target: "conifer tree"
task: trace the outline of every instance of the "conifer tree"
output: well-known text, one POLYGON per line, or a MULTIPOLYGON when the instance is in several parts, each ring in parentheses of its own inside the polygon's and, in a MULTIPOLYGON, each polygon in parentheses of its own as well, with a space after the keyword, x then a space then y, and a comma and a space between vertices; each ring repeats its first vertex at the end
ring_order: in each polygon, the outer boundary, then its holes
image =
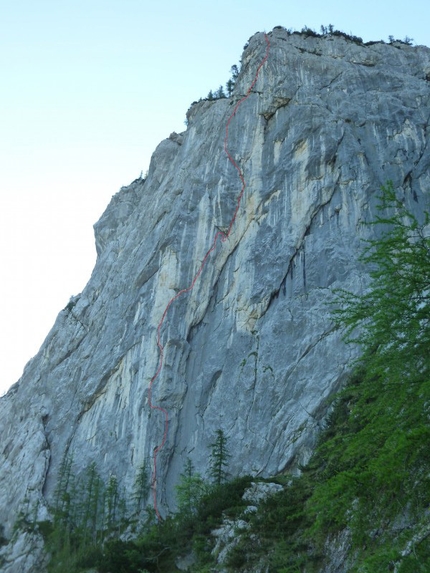
POLYGON ((54 494, 54 517, 60 521, 68 521, 70 504, 70 484, 72 477, 71 471, 73 462, 73 458, 66 453, 65 452, 59 470, 57 485, 54 494))
POLYGON ((108 484, 106 490, 105 505, 106 509, 106 525, 108 532, 113 531, 117 518, 117 514, 119 505, 119 496, 118 481, 116 476, 112 474, 109 479, 108 484))
POLYGON ((228 465, 229 458, 231 457, 227 447, 227 439, 222 429, 218 429, 216 433, 216 440, 210 445, 211 449, 210 459, 209 474, 215 484, 219 485, 227 480, 227 473, 226 469, 228 465))
POLYGON ((215 98, 218 99, 226 98, 226 96, 222 85, 221 84, 215 94, 215 98))
POLYGON ((84 546, 90 539, 94 543, 97 538, 97 531, 102 528, 103 525, 100 519, 100 507, 102 502, 103 484, 97 470, 95 462, 92 462, 86 471, 83 489, 83 538, 84 546))
POLYGON ((178 508, 179 512, 187 516, 192 515, 196 510, 199 501, 204 494, 206 490, 204 482, 200 474, 195 472, 193 464, 190 458, 187 458, 184 468, 184 470, 180 475, 180 480, 178 484, 175 488, 176 492, 178 508))
POLYGON ((139 468, 134 482, 132 498, 134 503, 134 510, 137 515, 141 514, 145 506, 146 501, 149 493, 149 475, 146 462, 144 461, 139 468))
POLYGON ((234 65, 231 67, 232 81, 235 82, 239 75, 239 70, 237 65, 234 65))

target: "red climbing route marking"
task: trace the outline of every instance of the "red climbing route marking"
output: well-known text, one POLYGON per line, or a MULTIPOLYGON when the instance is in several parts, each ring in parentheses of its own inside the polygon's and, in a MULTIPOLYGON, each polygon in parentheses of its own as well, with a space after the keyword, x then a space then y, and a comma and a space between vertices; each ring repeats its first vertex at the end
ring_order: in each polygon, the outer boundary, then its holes
POLYGON ((157 498, 157 458, 159 453, 165 445, 167 438, 169 423, 168 411, 164 408, 152 403, 152 392, 154 383, 162 370, 164 358, 164 347, 161 341, 161 330, 169 310, 173 303, 180 297, 193 289, 205 266, 211 254, 215 249, 220 238, 223 243, 227 240, 230 235, 238 214, 246 186, 244 175, 241 169, 231 155, 228 148, 229 127, 231 122, 240 106, 249 96, 258 79, 260 71, 267 60, 269 55, 270 43, 268 36, 265 33, 266 48, 265 55, 258 67, 253 80, 244 97, 238 101, 227 121, 225 130, 224 145, 224 150, 230 162, 236 170, 240 179, 242 186, 236 202, 236 207, 226 232, 218 231, 215 235, 211 245, 204 257, 191 283, 188 287, 181 290, 173 297, 169 301, 158 324, 157 329, 156 341, 159 352, 159 358, 157 370, 150 381, 148 393, 148 400, 150 408, 158 411, 163 415, 164 421, 164 427, 163 436, 160 444, 153 449, 153 469, 151 482, 153 495, 153 503, 155 512, 158 520, 162 520, 158 509, 157 498))

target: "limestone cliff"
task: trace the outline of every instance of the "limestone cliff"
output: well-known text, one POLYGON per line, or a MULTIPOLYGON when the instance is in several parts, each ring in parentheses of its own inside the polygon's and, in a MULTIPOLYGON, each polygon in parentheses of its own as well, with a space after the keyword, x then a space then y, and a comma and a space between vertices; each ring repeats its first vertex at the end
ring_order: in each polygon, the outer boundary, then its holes
MULTIPOLYGON (((153 387, 152 401, 170 415, 167 439, 157 458, 157 497, 161 513, 174 506, 174 485, 188 456, 203 475, 207 468, 207 447, 220 427, 227 435, 232 456, 229 470, 235 474, 273 475, 308 459, 327 409, 327 399, 345 381, 355 349, 344 345, 330 320, 329 304, 333 287, 361 291, 367 281, 357 260, 362 241, 373 229, 362 224, 374 218, 375 194, 388 179, 403 188, 408 206, 419 212, 429 191, 430 48, 376 43, 366 46, 342 37, 317 38, 276 28, 269 34, 270 54, 249 97, 240 106, 229 127, 228 149, 243 172, 247 187, 229 240, 218 243, 193 290, 178 298, 169 309, 161 334, 164 347, 164 365, 153 387)), ((0 401, 0 521, 9 540, 19 512, 44 519, 54 491, 60 464, 65 453, 73 454, 77 471, 95 461, 102 475, 115 474, 123 488, 131 488, 137 468, 163 440, 163 415, 148 406, 148 387, 160 361, 155 332, 166 306, 175 294, 190 285, 218 229, 226 229, 232 218, 242 183, 224 151, 225 126, 235 104, 246 94, 265 49, 264 34, 253 35, 243 54, 241 71, 231 98, 194 103, 187 113, 187 131, 166 138, 155 150, 146 180, 139 179, 115 195, 95 228, 98 260, 86 288, 62 310, 36 357, 29 362, 20 381, 0 401)), ((19 573, 42 570, 41 538, 29 532, 17 532, 5 550, 2 572, 19 573)))

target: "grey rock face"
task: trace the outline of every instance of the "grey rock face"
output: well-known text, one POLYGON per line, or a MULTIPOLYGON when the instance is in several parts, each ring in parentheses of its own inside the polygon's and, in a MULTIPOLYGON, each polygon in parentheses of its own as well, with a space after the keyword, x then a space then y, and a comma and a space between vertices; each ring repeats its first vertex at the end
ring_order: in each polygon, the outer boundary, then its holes
MULTIPOLYGON (((208 447, 220 427, 228 438, 231 474, 272 475, 308 460, 327 410, 327 398, 343 384, 357 350, 344 345, 331 323, 329 306, 333 287, 360 291, 366 286, 366 275, 357 260, 362 240, 375 230, 363 224, 374 217, 377 191, 389 179, 404 190, 405 202, 418 213, 423 210, 430 188, 429 118, 430 114, 430 49, 423 47, 355 44, 343 38, 312 38, 276 29, 270 34, 270 55, 249 98, 239 108, 229 127, 228 149, 245 174, 246 190, 228 241, 218 243, 192 290, 178 297, 168 310, 161 332, 165 364, 153 386, 152 403, 167 410, 169 417, 167 438, 157 460, 157 497, 161 513, 174 506, 174 487, 187 455, 202 475, 208 470, 208 447)), ((249 42, 232 98, 194 103, 188 112, 188 129, 161 142, 154 153, 146 180, 137 180, 116 195, 95 227, 98 260, 86 288, 61 311, 37 356, 28 363, 22 378, 0 401, 0 520, 9 538, 18 512, 36 511, 38 519, 45 519, 64 453, 73 454, 78 473, 95 460, 101 475, 115 474, 123 488, 131 488, 137 469, 144 459, 151 463, 153 451, 163 441, 164 415, 148 406, 148 387, 160 361, 155 332, 168 303, 180 290, 189 288, 218 229, 229 227, 242 183, 223 150, 226 121, 249 87, 265 50, 264 34, 256 34, 249 42)))

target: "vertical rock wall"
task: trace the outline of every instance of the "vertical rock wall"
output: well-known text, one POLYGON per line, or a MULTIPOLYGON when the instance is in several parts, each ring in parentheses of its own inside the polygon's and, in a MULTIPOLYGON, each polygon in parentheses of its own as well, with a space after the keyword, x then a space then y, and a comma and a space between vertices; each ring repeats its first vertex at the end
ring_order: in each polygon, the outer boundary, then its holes
MULTIPOLYGON (((343 37, 314 38, 277 29, 270 33, 270 55, 249 98, 240 107, 229 128, 229 150, 245 174, 246 190, 230 239, 218 245, 192 291, 172 304, 160 334, 165 350, 163 368, 153 387, 153 402, 169 411, 169 432, 158 459, 157 494, 162 512, 174 506, 174 486, 187 456, 204 475, 208 464, 208 447, 220 427, 229 439, 232 474, 270 475, 308 460, 327 410, 327 400, 346 379, 356 349, 344 345, 331 323, 329 305, 334 287, 360 291, 366 286, 366 276, 358 261, 362 240, 374 230, 364 224, 374 218, 377 190, 390 178, 411 208, 419 214, 426 204, 430 188, 429 118, 430 114, 430 50, 424 47, 394 46, 377 43, 363 47, 343 37)), ((223 148, 226 122, 236 102, 245 94, 265 50, 264 34, 255 34, 243 54, 242 67, 232 98, 194 103, 187 114, 188 129, 161 142, 154 153, 146 180, 138 180, 115 195, 95 229, 98 260, 87 287, 60 312, 38 355, 29 362, 21 379, 0 401, 0 520, 9 539, 18 513, 32 511, 38 520, 47 517, 46 503, 51 501, 61 461, 66 452, 73 456, 78 473, 95 460, 102 476, 116 475, 122 487, 131 488, 138 467, 162 441, 163 417, 148 406, 148 387, 159 360, 155 331, 167 304, 178 291, 189 286, 218 230, 230 225, 241 183, 223 148)), ((31 566, 16 557, 22 536, 16 535, 5 554, 4 572, 13 573, 32 571, 31 566)), ((33 555, 39 555, 35 540, 33 555)))

